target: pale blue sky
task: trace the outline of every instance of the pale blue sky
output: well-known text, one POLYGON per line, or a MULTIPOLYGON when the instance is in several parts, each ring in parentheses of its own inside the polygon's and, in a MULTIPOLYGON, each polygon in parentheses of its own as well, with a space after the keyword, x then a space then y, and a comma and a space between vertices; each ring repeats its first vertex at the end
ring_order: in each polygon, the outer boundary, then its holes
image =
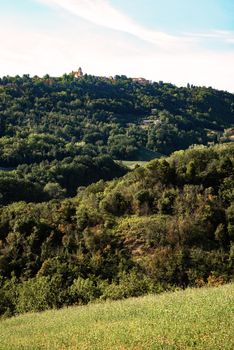
POLYGON ((59 75, 72 70, 81 65, 88 74, 105 75, 125 74, 129 76, 144 76, 152 80, 164 80, 180 85, 184 85, 188 82, 199 85, 212 86, 234 92, 234 0, 229 0, 0 0, 0 75, 13 75, 25 73, 43 75, 47 73, 54 75, 59 75))
POLYGON ((190 30, 192 31, 218 29, 223 29, 228 30, 234 29, 234 22, 233 18, 234 10, 234 0, 150 0, 134 0, 130 1, 118 0, 112 0, 112 3, 120 9, 132 15, 137 21, 141 21, 144 25, 149 25, 156 29, 162 30, 167 30, 173 32, 186 31, 190 30))

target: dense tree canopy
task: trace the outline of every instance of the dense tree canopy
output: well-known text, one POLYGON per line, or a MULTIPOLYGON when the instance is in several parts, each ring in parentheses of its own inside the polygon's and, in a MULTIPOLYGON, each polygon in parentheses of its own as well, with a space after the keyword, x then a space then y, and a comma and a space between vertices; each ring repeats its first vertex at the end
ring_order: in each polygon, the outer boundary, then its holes
POLYGON ((69 74, 56 79, 47 75, 43 78, 26 76, 3 77, 0 82, 0 203, 5 204, 20 200, 39 202, 53 198, 74 196, 78 187, 87 185, 101 179, 107 180, 123 175, 127 170, 115 163, 110 158, 120 160, 149 160, 180 149, 184 149, 193 144, 203 144, 227 141, 232 137, 232 129, 234 117, 234 96, 226 92, 200 87, 179 88, 171 84, 157 83, 140 83, 123 76, 117 76, 113 79, 90 76, 86 75, 78 79, 69 74))
POLYGON ((0 78, 0 314, 10 315, 19 312, 32 311, 78 303, 86 303, 97 298, 114 299, 171 289, 176 287, 197 286, 227 282, 234 278, 234 209, 233 174, 234 144, 227 143, 233 139, 234 113, 234 94, 209 88, 189 86, 179 88, 171 84, 135 81, 124 76, 118 76, 110 79, 85 75, 79 79, 67 74, 59 78, 30 76, 0 78), (148 165, 129 171, 122 165, 121 160, 152 160, 148 165))
POLYGON ((154 160, 144 167, 138 167, 121 178, 106 183, 102 180, 87 187, 79 189, 77 196, 71 199, 62 199, 61 182, 48 182, 45 190, 48 194, 52 191, 54 199, 46 203, 30 203, 20 202, 1 207, 0 212, 0 290, 0 311, 4 313, 21 312, 78 303, 84 303, 97 298, 117 298, 140 295, 149 292, 156 292, 178 286, 201 286, 206 283, 221 283, 229 281, 234 278, 234 178, 234 143, 209 147, 197 146, 185 151, 177 151, 168 158, 154 160), (42 299, 46 302, 41 304, 42 299))
POLYGON ((28 164, 45 160, 60 160, 66 157, 72 157, 83 154, 106 154, 119 159, 139 159, 139 151, 146 148, 164 154, 169 154, 173 151, 186 148, 190 145, 218 141, 223 137, 224 130, 233 127, 234 121, 234 95, 226 92, 203 87, 183 87, 179 88, 171 84, 157 83, 149 83, 143 84, 123 76, 118 76, 113 79, 108 79, 86 75, 78 79, 69 74, 59 78, 54 78, 47 76, 43 78, 35 77, 31 78, 26 75, 22 77, 3 77, 0 81, 0 167, 14 167, 23 163, 28 164))

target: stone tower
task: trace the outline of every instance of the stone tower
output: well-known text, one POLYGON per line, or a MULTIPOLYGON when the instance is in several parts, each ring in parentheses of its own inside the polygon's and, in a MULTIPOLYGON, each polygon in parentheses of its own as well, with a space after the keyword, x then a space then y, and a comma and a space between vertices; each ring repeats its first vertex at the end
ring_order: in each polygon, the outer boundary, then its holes
POLYGON ((79 67, 78 71, 74 71, 76 72, 72 71, 73 76, 77 78, 79 78, 83 76, 83 72, 81 67, 79 67))

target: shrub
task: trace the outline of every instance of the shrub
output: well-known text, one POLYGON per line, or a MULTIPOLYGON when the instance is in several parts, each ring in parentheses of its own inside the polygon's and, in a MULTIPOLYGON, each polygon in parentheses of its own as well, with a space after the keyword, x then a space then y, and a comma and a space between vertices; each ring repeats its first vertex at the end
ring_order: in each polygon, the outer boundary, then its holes
POLYGON ((4 280, 2 276, 0 276, 0 315, 9 316, 13 315, 15 313, 15 309, 17 301, 18 295, 17 285, 17 281, 15 277, 12 277, 12 278, 8 280, 4 280))
POLYGON ((73 281, 73 283, 70 288, 70 296, 73 303, 80 304, 86 304, 94 299, 97 293, 97 288, 92 280, 88 278, 87 279, 81 278, 83 277, 79 277, 73 281))
POLYGON ((154 291, 154 286, 152 280, 145 276, 141 275, 134 271, 128 273, 122 273, 119 279, 119 282, 114 282, 107 286, 103 292, 102 299, 110 299, 114 300, 126 298, 131 297, 135 297, 143 295, 154 291))
POLYGON ((16 306, 16 311, 20 313, 31 312, 36 312, 45 310, 51 308, 55 305, 56 294, 56 290, 53 290, 52 285, 48 277, 38 277, 25 281, 18 286, 18 298, 16 306))
POLYGON ((216 276, 212 274, 208 276, 207 282, 208 286, 213 286, 211 287, 216 286, 214 287, 221 285, 222 285, 226 282, 224 278, 221 276, 216 276))

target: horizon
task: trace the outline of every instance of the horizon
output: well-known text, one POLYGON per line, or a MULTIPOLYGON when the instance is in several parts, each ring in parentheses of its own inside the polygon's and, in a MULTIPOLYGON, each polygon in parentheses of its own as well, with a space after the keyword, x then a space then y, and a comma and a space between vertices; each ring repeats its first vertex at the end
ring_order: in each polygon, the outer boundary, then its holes
POLYGON ((118 0, 10 0, 0 5, 1 46, 0 67, 0 76, 14 76, 26 74, 43 77, 47 74, 57 77, 76 69, 80 66, 90 75, 105 76, 125 75, 129 77, 143 77, 148 80, 166 82, 178 86, 192 85, 209 87, 234 93, 234 25, 233 21, 234 3, 230 0, 194 0, 188 2, 184 0, 145 0, 143 5, 141 0, 130 1, 118 0))
MULTIPOLYGON (((175 86, 179 88, 185 88, 189 85, 192 87, 199 88, 203 88, 210 89, 227 92, 233 94, 234 94, 234 93, 224 89, 219 89, 212 86, 204 85, 195 85, 188 82, 184 85, 175 84, 172 82, 168 81, 156 80, 148 79, 144 77, 140 76, 133 76, 135 77, 128 76, 124 74, 119 73, 115 74, 112 76, 103 76, 94 74, 90 74, 87 72, 83 71, 83 67, 79 67, 82 68, 83 74, 83 76, 92 76, 98 78, 102 78, 110 80, 115 80, 119 75, 119 77, 124 76, 128 79, 142 79, 146 80, 146 83, 150 84, 163 82, 161 83, 165 84, 169 84, 175 86)), ((20 75, 19 74, 13 75, 6 75, 0 76, 0 79, 7 78, 15 78, 19 76, 21 78, 26 75, 30 77, 30 79, 37 78, 42 79, 46 78, 48 74, 50 78, 55 79, 53 78, 58 79, 65 75, 71 75, 71 74, 76 72, 76 70, 72 70, 69 72, 64 72, 63 74, 59 75, 51 75, 47 73, 45 75, 29 74, 26 72, 20 75)), ((77 80, 80 78, 76 78, 77 80)))

